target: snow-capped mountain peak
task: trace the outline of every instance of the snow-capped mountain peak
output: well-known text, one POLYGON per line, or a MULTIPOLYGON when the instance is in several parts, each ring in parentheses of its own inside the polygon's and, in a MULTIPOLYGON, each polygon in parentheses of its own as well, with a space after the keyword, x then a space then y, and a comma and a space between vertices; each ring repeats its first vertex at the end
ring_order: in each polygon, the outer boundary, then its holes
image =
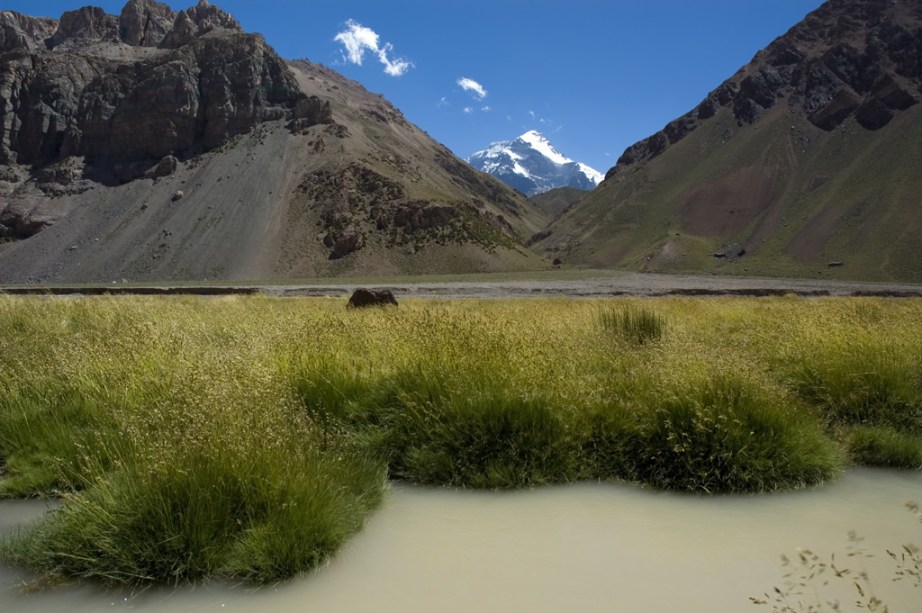
POLYGON ((502 141, 491 143, 486 149, 474 153, 467 161, 476 168, 493 175, 527 195, 531 196, 558 187, 568 186, 586 190, 592 189, 605 178, 601 173, 585 164, 573 161, 556 150, 546 137, 537 131, 531 130, 510 141, 502 141))
POLYGON ((573 161, 559 153, 543 135, 535 130, 531 130, 520 136, 517 140, 521 140, 529 145, 534 149, 552 161, 561 165, 570 163, 573 161))

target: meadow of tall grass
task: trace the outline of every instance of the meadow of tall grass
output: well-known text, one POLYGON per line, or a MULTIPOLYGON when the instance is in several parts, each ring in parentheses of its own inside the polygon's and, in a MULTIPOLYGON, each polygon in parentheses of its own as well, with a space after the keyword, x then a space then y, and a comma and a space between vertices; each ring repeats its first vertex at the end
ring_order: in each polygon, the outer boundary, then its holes
POLYGON ((400 308, 349 310, 337 299, 140 297, 60 298, 0 297, 0 497, 59 495, 65 503, 29 530, 2 543, 2 559, 53 576, 74 576, 110 582, 173 582, 223 577, 270 583, 322 565, 357 530, 385 496, 388 479, 457 487, 516 488, 584 480, 625 480, 692 492, 757 492, 808 486, 833 478, 849 462, 922 469, 922 301, 892 299, 707 298, 584 300, 402 301, 400 308))

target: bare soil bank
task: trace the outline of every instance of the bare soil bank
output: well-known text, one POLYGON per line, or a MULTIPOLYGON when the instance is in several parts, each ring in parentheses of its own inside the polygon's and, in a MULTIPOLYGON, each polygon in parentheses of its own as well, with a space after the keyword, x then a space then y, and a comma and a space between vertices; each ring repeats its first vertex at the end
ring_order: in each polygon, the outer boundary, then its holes
POLYGON ((335 283, 201 285, 155 285, 137 286, 126 284, 75 286, 14 286, 0 287, 0 293, 15 294, 86 295, 235 295, 262 294, 274 296, 348 296, 358 287, 389 289, 398 297, 471 298, 550 297, 577 297, 598 298, 622 296, 779 296, 789 294, 804 296, 855 296, 922 297, 922 285, 908 284, 789 279, 675 275, 640 273, 623 274, 573 279, 466 280, 458 281, 420 281, 351 283, 347 281, 335 283))

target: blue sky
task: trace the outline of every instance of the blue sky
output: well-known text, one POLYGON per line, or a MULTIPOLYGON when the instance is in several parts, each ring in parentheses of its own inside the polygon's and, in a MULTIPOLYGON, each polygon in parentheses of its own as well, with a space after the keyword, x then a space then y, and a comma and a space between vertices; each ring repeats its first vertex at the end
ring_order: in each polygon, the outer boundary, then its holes
MULTIPOLYGON (((234 15, 247 31, 260 32, 284 58, 305 58, 331 67, 392 101, 412 121, 463 158, 495 141, 511 139, 530 129, 540 130, 565 155, 606 173, 627 146, 658 131, 669 121, 693 108, 704 96, 751 59, 753 55, 823 2, 814 0, 494 0, 214 0, 216 4, 234 15), (372 41, 376 33, 378 53, 355 44, 372 41), (364 49, 361 65, 351 62, 347 43, 353 44, 353 60, 364 49), (461 87, 462 77, 481 87, 461 87)), ((0 9, 54 17, 87 3, 78 0, 3 0, 0 9)), ((111 13, 119 13, 126 0, 98 0, 93 3, 111 13)), ((198 0, 166 0, 176 10, 189 7, 198 0)))

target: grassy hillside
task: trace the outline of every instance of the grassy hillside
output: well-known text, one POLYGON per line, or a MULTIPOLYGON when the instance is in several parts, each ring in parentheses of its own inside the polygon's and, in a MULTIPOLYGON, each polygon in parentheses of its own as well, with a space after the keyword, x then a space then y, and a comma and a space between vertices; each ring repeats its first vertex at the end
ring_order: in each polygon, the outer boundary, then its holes
POLYGON ((553 218, 558 216, 588 193, 587 191, 571 187, 559 187, 537 195, 528 198, 530 202, 553 218))
POLYGON ((922 158, 922 110, 915 106, 875 133, 850 120, 831 132, 822 131, 781 105, 756 124, 740 126, 726 109, 653 160, 625 168, 580 201, 580 205, 552 224, 550 235, 535 246, 540 252, 573 265, 662 271, 879 280, 922 281, 922 254, 914 237, 922 228, 922 175, 918 171, 922 158))

